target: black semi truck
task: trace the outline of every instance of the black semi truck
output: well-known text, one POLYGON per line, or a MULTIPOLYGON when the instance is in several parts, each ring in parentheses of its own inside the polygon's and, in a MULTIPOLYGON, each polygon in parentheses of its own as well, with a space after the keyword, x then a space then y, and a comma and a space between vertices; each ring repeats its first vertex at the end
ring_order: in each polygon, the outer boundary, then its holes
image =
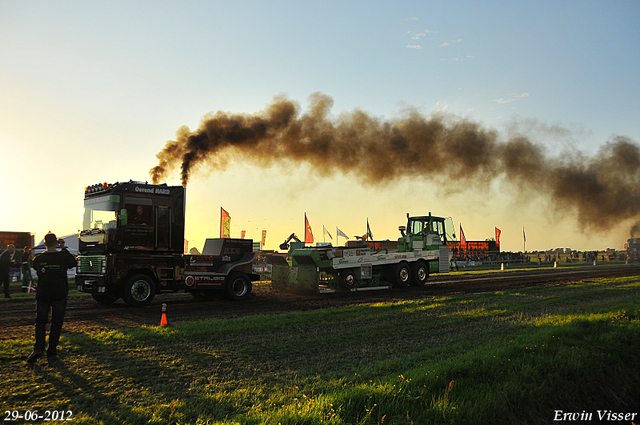
POLYGON ((91 293, 96 301, 107 304, 112 303, 121 298, 130 306, 139 307, 149 304, 157 293, 173 293, 183 290, 197 297, 209 297, 222 295, 229 299, 240 300, 248 298, 251 294, 252 282, 260 277, 252 273, 253 241, 249 239, 207 239, 202 255, 185 255, 184 248, 186 191, 182 186, 154 185, 143 182, 130 182, 102 183, 85 188, 83 224, 79 236, 79 251, 76 281, 78 291, 91 293))

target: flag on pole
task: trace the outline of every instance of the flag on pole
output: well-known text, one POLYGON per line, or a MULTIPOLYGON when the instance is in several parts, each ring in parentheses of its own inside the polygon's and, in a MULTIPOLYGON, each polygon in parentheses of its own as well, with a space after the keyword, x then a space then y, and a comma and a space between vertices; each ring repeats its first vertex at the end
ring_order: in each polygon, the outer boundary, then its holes
POLYGON ((333 240, 332 236, 325 227, 323 224, 323 233, 329 236, 330 239, 333 240))
POLYGON ((307 243, 311 243, 311 245, 314 241, 312 230, 305 212, 305 244, 307 243))
POLYGON ((241 239, 245 239, 246 234, 246 230, 242 230, 241 233, 241 239))
POLYGON ((266 239, 267 231, 263 229, 262 234, 261 246, 263 249, 266 243, 266 239))
POLYGON ((526 241, 526 236, 525 231, 523 226, 523 239, 525 243, 526 241))
POLYGON ((373 235, 370 228, 368 220, 368 217, 367 220, 367 240, 373 240, 373 235))
POLYGON ((460 244, 466 248, 467 243, 466 238, 464 234, 463 229, 460 223, 460 244))
POLYGON ((499 247, 500 247, 500 240, 501 230, 499 228, 495 227, 496 242, 496 246, 499 247))
POLYGON ((336 229, 337 235, 339 237, 343 237, 348 240, 350 238, 347 235, 338 228, 336 227, 337 231, 336 229))
POLYGON ((230 222, 231 218, 228 212, 221 207, 221 211, 220 232, 220 237, 223 238, 230 238, 230 222))

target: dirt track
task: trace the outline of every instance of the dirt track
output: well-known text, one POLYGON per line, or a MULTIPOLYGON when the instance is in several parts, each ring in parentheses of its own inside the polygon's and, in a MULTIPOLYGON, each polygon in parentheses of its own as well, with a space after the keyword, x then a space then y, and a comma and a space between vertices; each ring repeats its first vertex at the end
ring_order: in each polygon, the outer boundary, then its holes
MULTIPOLYGON (((161 317, 161 303, 167 303, 167 313, 170 324, 207 318, 231 318, 261 314, 276 314, 293 311, 305 311, 333 307, 427 298, 451 294, 489 292, 535 286, 561 285, 589 279, 608 277, 640 276, 640 265, 606 265, 574 268, 543 270, 532 270, 524 272, 500 272, 478 275, 433 275, 426 286, 361 292, 302 295, 275 293, 268 284, 254 285, 254 296, 245 302, 211 301, 198 300, 185 293, 158 295, 148 308, 137 309, 126 306, 122 300, 107 306, 99 304, 90 298, 69 299, 63 333, 88 333, 113 329, 137 327, 144 325, 158 325, 161 317)), ((35 309, 34 301, 15 300, 0 304, 0 340, 19 338, 32 338, 34 329, 35 309)))

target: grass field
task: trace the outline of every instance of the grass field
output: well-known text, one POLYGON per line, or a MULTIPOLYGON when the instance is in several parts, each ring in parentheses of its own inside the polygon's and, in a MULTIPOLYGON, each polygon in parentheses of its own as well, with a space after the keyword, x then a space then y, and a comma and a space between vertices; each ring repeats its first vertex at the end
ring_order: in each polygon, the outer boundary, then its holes
POLYGON ((42 360, 34 366, 23 362, 33 346, 31 339, 0 342, 0 397, 3 411, 70 411, 74 424, 426 424, 430 423, 467 424, 551 423, 557 414, 571 413, 592 414, 596 423, 597 411, 640 413, 640 277, 588 282, 575 285, 427 299, 414 301, 189 323, 92 334, 64 334, 62 341, 61 364, 52 367, 42 360))

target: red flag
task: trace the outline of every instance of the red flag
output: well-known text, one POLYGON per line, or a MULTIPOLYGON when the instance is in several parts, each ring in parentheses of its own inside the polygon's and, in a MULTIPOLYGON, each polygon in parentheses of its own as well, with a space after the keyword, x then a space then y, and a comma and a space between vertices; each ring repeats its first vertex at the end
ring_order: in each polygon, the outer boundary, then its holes
POLYGON ((245 239, 246 234, 246 230, 241 230, 241 239, 245 239))
POLYGON ((495 226, 496 242, 496 246, 499 247, 500 245, 500 240, 501 230, 496 227, 495 226))
POLYGON ((220 232, 220 237, 223 238, 230 238, 230 222, 231 218, 228 212, 221 207, 221 211, 220 232))
POLYGON ((262 230, 262 235, 261 246, 263 249, 266 243, 266 240, 267 230, 262 230))
POLYGON ((466 248, 467 243, 466 238, 463 231, 461 224, 460 227, 460 242, 461 246, 465 247, 466 248))
POLYGON ((306 213, 305 214, 305 243, 313 243, 314 239, 311 227, 307 218, 306 213))

